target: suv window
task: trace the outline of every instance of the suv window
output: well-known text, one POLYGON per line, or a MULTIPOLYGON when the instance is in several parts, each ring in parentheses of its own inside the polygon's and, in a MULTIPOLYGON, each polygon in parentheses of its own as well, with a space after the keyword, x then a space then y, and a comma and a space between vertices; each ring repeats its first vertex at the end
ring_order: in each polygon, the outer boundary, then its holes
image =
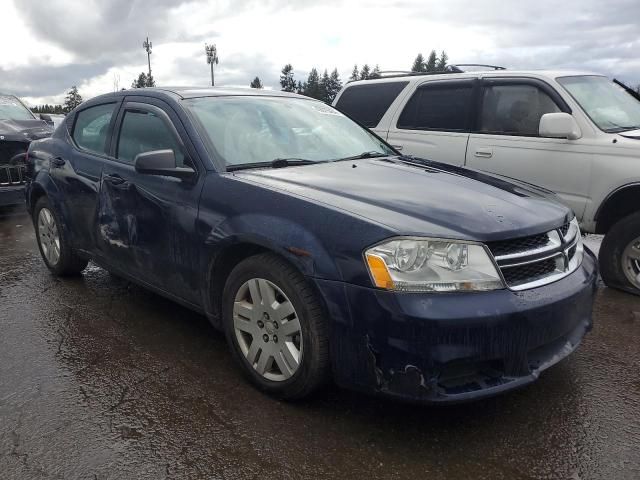
POLYGON ((94 106, 81 111, 77 114, 72 136, 76 144, 82 148, 97 153, 103 154, 107 153, 106 147, 107 143, 108 129, 116 104, 111 103, 94 106))
POLYGON ((377 83, 347 87, 338 100, 336 104, 337 109, 353 118, 365 126, 371 128, 376 127, 385 113, 396 98, 409 82, 404 81, 400 82, 393 82, 377 83))
POLYGON ((472 107, 473 87, 471 82, 460 83, 442 82, 435 82, 419 87, 406 105, 397 123, 397 128, 405 129, 453 131, 469 131, 469 115, 472 107))
POLYGON ((560 112, 560 108, 556 104, 544 91, 533 85, 523 84, 519 85, 511 84, 509 85, 494 85, 485 87, 484 91, 480 125, 480 132, 485 133, 494 133, 514 135, 535 136, 539 135, 539 124, 542 114, 560 112))
POLYGON ((124 115, 119 134, 116 158, 132 164, 138 154, 150 151, 169 149, 173 150, 176 157, 176 163, 179 167, 184 166, 184 154, 173 132, 168 126, 164 120, 151 111, 135 110, 127 110, 124 115))

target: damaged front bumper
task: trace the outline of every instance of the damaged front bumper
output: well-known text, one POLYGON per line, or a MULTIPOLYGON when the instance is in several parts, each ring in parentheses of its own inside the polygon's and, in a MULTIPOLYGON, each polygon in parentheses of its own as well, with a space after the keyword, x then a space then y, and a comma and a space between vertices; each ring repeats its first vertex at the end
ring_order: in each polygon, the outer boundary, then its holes
POLYGON ((367 392, 384 394, 410 400, 430 403, 459 402, 491 396, 526 385, 536 380, 541 372, 567 356, 575 349, 592 325, 591 317, 597 274, 597 263, 593 254, 586 249, 582 266, 570 275, 554 283, 538 288, 517 292, 505 289, 490 292, 435 294, 395 293, 338 282, 314 280, 325 299, 332 320, 331 341, 334 376, 339 385, 367 392))

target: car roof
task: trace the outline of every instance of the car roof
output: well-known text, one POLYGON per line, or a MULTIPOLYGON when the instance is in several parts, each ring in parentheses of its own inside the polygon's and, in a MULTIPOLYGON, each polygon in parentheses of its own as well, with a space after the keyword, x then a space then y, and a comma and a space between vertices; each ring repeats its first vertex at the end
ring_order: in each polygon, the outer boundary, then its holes
POLYGON ((259 89, 236 87, 216 87, 182 86, 164 86, 160 87, 151 87, 123 90, 116 92, 100 95, 91 99, 92 104, 96 100, 108 98, 136 95, 146 96, 158 98, 169 98, 176 100, 189 98, 210 97, 239 96, 287 97, 292 98, 300 98, 312 100, 311 98, 297 94, 275 90, 259 89))
POLYGON ((401 74, 385 76, 380 78, 354 81, 348 82, 345 87, 351 87, 349 86, 402 81, 407 81, 411 83, 421 83, 426 79, 434 80, 447 79, 474 78, 485 78, 494 77, 498 78, 511 77, 527 77, 553 80, 559 77, 570 76, 605 76, 594 72, 574 70, 505 70, 489 70, 467 71, 459 73, 448 73, 436 74, 432 73, 418 74, 401 74))

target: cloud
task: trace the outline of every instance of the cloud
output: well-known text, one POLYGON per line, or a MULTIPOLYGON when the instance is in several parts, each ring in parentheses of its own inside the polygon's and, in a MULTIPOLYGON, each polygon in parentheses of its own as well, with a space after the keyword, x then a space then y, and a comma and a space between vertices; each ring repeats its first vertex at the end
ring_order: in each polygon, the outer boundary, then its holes
POLYGON ((307 0, 109 0, 15 0, 4 13, 6 30, 0 32, 0 41, 16 43, 7 60, 0 60, 0 88, 38 99, 58 96, 75 83, 86 98, 113 89, 113 76, 120 76, 120 86, 128 87, 140 71, 146 71, 146 56, 141 43, 148 34, 153 42, 152 71, 159 85, 206 85, 210 81, 204 53, 204 42, 217 44, 221 63, 216 68, 216 84, 247 85, 257 74, 265 85, 277 88, 281 66, 292 62, 298 80, 303 80, 313 66, 320 71, 337 67, 343 79, 348 77, 354 64, 379 64, 383 70, 408 69, 417 53, 446 49, 452 62, 501 64, 511 68, 568 68, 601 72, 635 85, 640 83, 640 1, 614 0, 607 2, 592 0, 566 0, 559 8, 557 1, 543 0, 521 2, 453 0, 331 0, 327 1, 307 0))

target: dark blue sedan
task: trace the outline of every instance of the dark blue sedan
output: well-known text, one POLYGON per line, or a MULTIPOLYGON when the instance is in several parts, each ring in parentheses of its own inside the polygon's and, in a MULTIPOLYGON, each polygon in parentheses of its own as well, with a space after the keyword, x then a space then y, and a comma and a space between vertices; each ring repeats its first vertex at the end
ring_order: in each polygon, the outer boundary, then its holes
POLYGON ((243 373, 260 389, 283 399, 303 398, 331 379, 345 387, 426 402, 461 401, 495 394, 533 382, 541 372, 574 351, 590 327, 597 266, 591 252, 584 248, 574 214, 547 191, 461 168, 403 156, 378 137, 329 106, 315 100, 286 93, 254 90, 173 88, 126 91, 96 97, 69 114, 52 138, 33 142, 29 148, 27 197, 44 263, 56 275, 80 274, 89 261, 206 315, 215 326, 223 330, 243 373))

